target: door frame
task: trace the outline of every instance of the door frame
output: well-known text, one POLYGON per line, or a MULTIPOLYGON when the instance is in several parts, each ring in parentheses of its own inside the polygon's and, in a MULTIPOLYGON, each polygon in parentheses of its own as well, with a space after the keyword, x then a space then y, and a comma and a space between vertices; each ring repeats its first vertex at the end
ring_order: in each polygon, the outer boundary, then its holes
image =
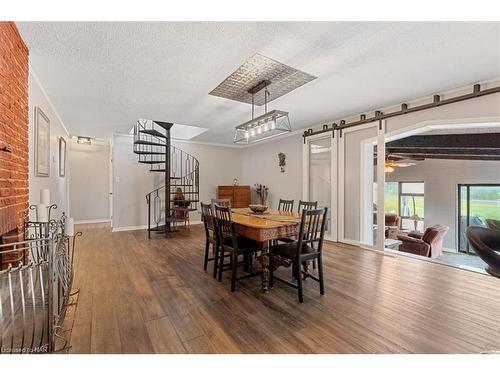
POLYGON ((302 174, 302 199, 308 201, 309 197, 309 142, 321 139, 330 139, 330 152, 331 168, 330 172, 331 178, 331 208, 329 213, 331 228, 328 234, 325 235, 326 239, 337 242, 338 240, 338 204, 337 200, 338 192, 337 184, 338 174, 337 158, 338 138, 334 132, 321 134, 307 137, 303 143, 302 150, 303 163, 302 174))

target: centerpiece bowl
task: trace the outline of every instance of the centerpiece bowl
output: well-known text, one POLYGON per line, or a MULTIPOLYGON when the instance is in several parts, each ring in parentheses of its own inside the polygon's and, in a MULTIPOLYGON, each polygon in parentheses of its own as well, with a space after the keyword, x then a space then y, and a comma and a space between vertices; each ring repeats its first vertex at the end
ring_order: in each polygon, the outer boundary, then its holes
POLYGON ((268 207, 269 206, 257 204, 252 204, 250 205, 249 206, 250 210, 257 214, 263 214, 266 210, 267 212, 268 207))

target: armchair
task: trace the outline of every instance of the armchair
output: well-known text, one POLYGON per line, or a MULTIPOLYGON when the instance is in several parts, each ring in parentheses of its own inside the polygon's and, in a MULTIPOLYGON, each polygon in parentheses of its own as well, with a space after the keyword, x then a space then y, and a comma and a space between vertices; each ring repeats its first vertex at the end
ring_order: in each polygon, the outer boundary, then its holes
POLYGON ((398 214, 394 213, 386 213, 385 216, 385 237, 388 238, 396 239, 400 231, 401 218, 398 214))
POLYGON ((500 222, 499 220, 491 219, 486 219, 485 221, 488 228, 494 230, 500 231, 500 222))
POLYGON ((425 232, 421 235, 414 232, 409 235, 398 235, 397 237, 402 243, 399 247, 399 251, 401 251, 432 258, 438 257, 442 255, 443 241, 444 238, 449 229, 449 227, 439 224, 427 228, 425 232))

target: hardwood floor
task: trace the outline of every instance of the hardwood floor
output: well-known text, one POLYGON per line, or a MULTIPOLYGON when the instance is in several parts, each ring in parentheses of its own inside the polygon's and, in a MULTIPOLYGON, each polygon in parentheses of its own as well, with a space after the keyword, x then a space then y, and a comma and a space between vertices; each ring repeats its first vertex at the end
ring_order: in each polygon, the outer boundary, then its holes
MULTIPOLYGON (((298 304, 295 290, 279 283, 267 294, 260 293, 260 279, 253 278, 240 281, 236 293, 230 293, 228 275, 221 284, 213 279, 210 272, 203 272, 204 233, 200 225, 193 225, 186 235, 178 233, 167 239, 159 234, 148 241, 146 231, 112 232, 107 225, 80 225, 84 234, 78 241, 75 263, 76 271, 74 286, 80 288, 79 306, 67 318, 73 322, 70 353, 474 353, 500 350, 500 279, 404 257, 380 254, 347 245, 325 244, 325 269, 326 295, 320 297, 318 285, 312 281, 305 282, 305 303, 298 304)), ((278 273, 289 276, 291 269, 281 269, 278 273)))

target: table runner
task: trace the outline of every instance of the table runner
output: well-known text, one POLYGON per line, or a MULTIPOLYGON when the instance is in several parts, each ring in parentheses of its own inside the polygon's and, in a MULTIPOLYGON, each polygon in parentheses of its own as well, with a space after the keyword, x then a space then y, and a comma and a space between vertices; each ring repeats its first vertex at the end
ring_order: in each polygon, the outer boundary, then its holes
POLYGON ((300 217, 293 216, 289 216, 285 214, 281 215, 268 212, 261 214, 257 214, 252 211, 248 208, 232 208, 232 212, 239 214, 250 216, 258 218, 263 218, 269 220, 281 222, 287 222, 300 223, 301 219, 300 217))

